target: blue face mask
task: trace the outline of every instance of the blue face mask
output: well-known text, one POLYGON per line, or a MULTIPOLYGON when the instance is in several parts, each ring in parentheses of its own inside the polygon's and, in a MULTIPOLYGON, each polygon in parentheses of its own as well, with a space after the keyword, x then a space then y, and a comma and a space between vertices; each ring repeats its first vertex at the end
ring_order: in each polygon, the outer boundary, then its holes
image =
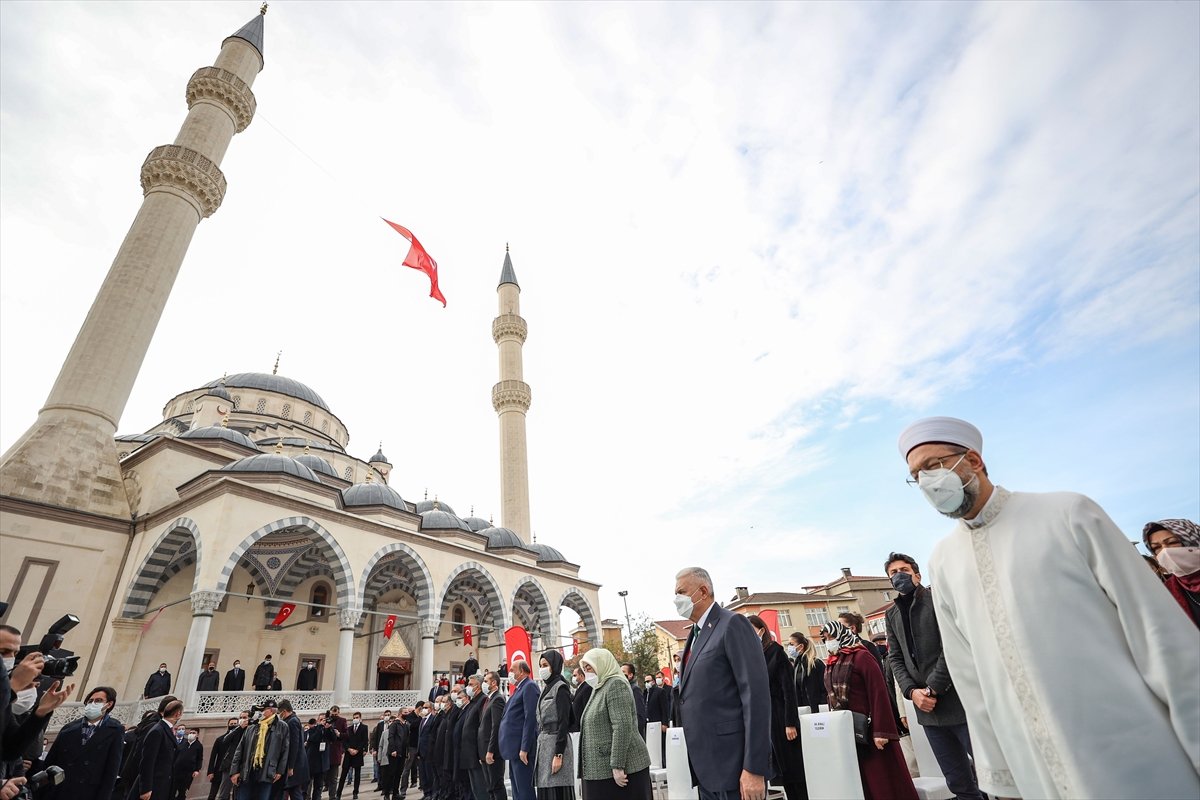
POLYGON ((891 578, 891 582, 894 588, 902 595, 907 595, 913 592, 915 587, 912 577, 909 573, 901 571, 894 574, 891 578))

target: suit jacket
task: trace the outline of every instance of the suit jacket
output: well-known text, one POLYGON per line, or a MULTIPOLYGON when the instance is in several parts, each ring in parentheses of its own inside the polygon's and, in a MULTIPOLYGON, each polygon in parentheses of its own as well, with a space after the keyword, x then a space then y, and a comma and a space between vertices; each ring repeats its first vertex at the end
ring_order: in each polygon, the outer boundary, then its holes
POLYGON ((664 722, 669 719, 669 695, 666 687, 652 685, 646 693, 646 717, 648 722, 664 722))
POLYGON ((336 766, 340 765, 343 757, 345 740, 347 725, 346 719, 339 714, 337 717, 327 718, 331 724, 333 728, 326 733, 332 734, 333 738, 329 740, 328 748, 330 756, 330 762, 331 766, 336 766))
POLYGON ((287 720, 289 742, 288 747, 287 770, 284 774, 284 787, 307 787, 310 781, 310 775, 307 755, 304 748, 305 740, 305 732, 298 716, 293 713, 287 720))
POLYGON ((215 775, 224 771, 222 766, 230 746, 240 738, 237 732, 243 729, 235 726, 232 730, 228 730, 215 740, 211 749, 207 767, 207 774, 215 775))
POLYGON ((463 674, 466 679, 477 674, 479 670, 479 663, 475 658, 470 658, 464 663, 463 670, 463 674))
POLYGON ((178 784, 190 783, 192 779, 192 773, 200 772, 204 765, 204 746, 200 741, 190 742, 186 740, 178 745, 175 760, 175 774, 178 784))
POLYGON ((369 745, 369 733, 367 724, 360 722, 356 732, 352 722, 347 726, 347 731, 343 738, 343 744, 346 751, 344 756, 346 765, 360 767, 364 764, 364 755, 369 745), (347 750, 354 749, 358 751, 356 755, 351 755, 347 750))
POLYGON ((502 761, 499 745, 499 736, 500 722, 503 716, 505 707, 505 698, 498 689, 491 696, 484 698, 477 735, 477 751, 480 759, 485 760, 487 752, 492 752, 495 761, 502 761))
POLYGON ((168 800, 172 795, 175 756, 177 751, 177 746, 174 734, 166 723, 160 720, 155 723, 147 732, 141 743, 141 752, 136 776, 130 786, 128 797, 136 798, 147 792, 151 792, 151 800, 168 800))
POLYGON ((916 650, 916 659, 910 651, 904 618, 899 602, 888 609, 885 615, 888 639, 888 661, 895 679, 904 697, 910 699, 912 689, 928 687, 936 693, 937 701, 934 711, 929 713, 916 709, 917 721, 925 726, 946 726, 966 723, 966 715, 960 699, 953 686, 945 659, 937 620, 935 616, 931 591, 923 586, 917 586, 914 592, 909 614, 913 646, 916 650))
POLYGON ((679 699, 693 777, 706 790, 714 793, 739 790, 741 771, 770 778, 770 693, 761 640, 745 617, 731 612, 714 603, 709 610, 702 629, 694 629, 681 679, 679 699))
POLYGON ((638 729, 642 737, 645 738, 647 723, 648 722, 646 699, 644 690, 637 685, 635 676, 635 680, 629 682, 635 706, 638 729))
POLYGON ((424 719, 419 732, 418 751, 419 755, 423 758, 432 759, 437 733, 441 725, 442 715, 435 714, 431 711, 430 715, 424 719))
POLYGON ((505 707, 500 726, 499 738, 500 754, 507 762, 519 758, 520 752, 534 753, 537 733, 536 709, 540 691, 532 679, 527 678, 518 685, 505 707))
POLYGON ((124 727, 111 717, 105 716, 100 720, 86 745, 82 741, 82 728, 88 723, 81 719, 64 726, 51 746, 45 764, 64 768, 64 782, 45 796, 62 800, 110 800, 119 772, 123 750, 124 727))
POLYGON ((573 716, 571 728, 571 732, 579 732, 583 713, 593 691, 590 684, 584 683, 576 688, 572 700, 573 716))
POLYGON ((305 733, 304 745, 310 777, 325 774, 330 768, 326 736, 327 732, 323 725, 313 725, 305 733), (321 744, 326 744, 325 748, 321 749, 321 744))
POLYGON ((242 739, 246 734, 248 727, 244 728, 239 725, 232 734, 227 734, 223 748, 220 764, 221 772, 225 773, 229 773, 234 755, 238 748, 242 739))
POLYGON ((486 698, 478 694, 464 709, 461 732, 457 745, 456 762, 456 769, 464 770, 478 767, 481 756, 478 745, 478 735, 481 722, 482 707, 486 698))
POLYGON ((411 713, 401 717, 401 721, 408 726, 408 740, 407 742, 409 750, 417 750, 419 741, 419 729, 423 720, 417 713, 411 713))
POLYGON ((246 676, 246 670, 239 668, 237 669, 230 669, 225 675, 222 687, 222 691, 233 691, 237 692, 244 691, 246 676))
POLYGON ((171 680, 171 675, 169 672, 161 673, 156 670, 148 679, 144 689, 143 697, 150 698, 160 697, 166 695, 170 692, 171 680))
POLYGON ((818 713, 820 705, 828 703, 824 680, 825 663, 820 659, 814 659, 812 668, 806 674, 802 673, 799 658, 794 666, 793 672, 796 689, 798 705, 807 705, 813 713, 818 713))
POLYGON ((314 669, 301 669, 298 674, 296 686, 296 691, 312 691, 317 689, 318 677, 318 670, 314 669))

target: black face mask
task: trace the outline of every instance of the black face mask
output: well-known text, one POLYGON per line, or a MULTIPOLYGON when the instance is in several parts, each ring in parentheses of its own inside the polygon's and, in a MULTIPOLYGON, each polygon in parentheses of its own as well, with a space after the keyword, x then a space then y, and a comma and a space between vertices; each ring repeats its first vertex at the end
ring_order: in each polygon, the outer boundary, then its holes
POLYGON ((915 585, 912 578, 912 575, 906 572, 898 572, 892 575, 891 580, 892 585, 900 594, 905 595, 911 594, 915 590, 915 585))

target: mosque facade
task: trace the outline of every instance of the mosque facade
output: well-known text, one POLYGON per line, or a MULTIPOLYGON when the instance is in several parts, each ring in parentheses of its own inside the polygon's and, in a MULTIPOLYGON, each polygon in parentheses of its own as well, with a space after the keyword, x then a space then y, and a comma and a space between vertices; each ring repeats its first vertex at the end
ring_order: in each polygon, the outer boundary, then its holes
POLYGON ((579 577, 580 567, 551 546, 530 540, 525 419, 532 400, 520 359, 528 328, 519 308, 520 289, 509 253, 504 255, 492 334, 500 354, 500 378, 491 393, 500 428, 501 525, 459 511, 442 497, 405 498, 390 485, 392 466, 381 449, 367 459, 348 452, 349 429, 315 389, 278 373, 239 373, 206 380, 166 401, 161 422, 140 434, 118 435, 116 427, 196 225, 219 208, 226 184, 219 164, 233 136, 249 124, 254 112, 253 79, 263 65, 263 17, 259 16, 224 41, 215 64, 197 71, 188 84, 189 113, 175 143, 154 149, 142 167, 143 203, 47 400, 31 428, 0 460, 0 597, 10 604, 0 621, 20 628, 35 641, 49 624, 68 612, 81 618, 64 645, 83 658, 76 679, 81 693, 94 684, 113 685, 123 698, 140 696, 146 677, 165 661, 174 677, 173 691, 194 708, 201 665, 214 661, 223 674, 237 659, 249 673, 269 653, 285 690, 293 690, 301 663, 317 664, 319 689, 348 707, 356 692, 428 689, 434 673, 456 668, 472 649, 485 668, 504 662, 503 630, 519 624, 531 632, 534 647, 571 646, 571 633, 559 629, 560 608, 580 616, 580 638, 600 642, 598 586, 579 577), (285 620, 273 625, 285 603, 296 606, 285 620))

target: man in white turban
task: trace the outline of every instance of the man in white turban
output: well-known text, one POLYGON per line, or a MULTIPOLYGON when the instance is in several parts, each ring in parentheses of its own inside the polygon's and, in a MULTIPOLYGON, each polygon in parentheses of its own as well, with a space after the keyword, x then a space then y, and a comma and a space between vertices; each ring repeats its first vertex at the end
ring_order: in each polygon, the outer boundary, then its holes
POLYGON ((1062 798, 1200 798, 1200 633, 1144 564, 1128 540, 1095 502, 1077 493, 1012 493, 990 481, 982 454, 982 435, 973 425, 955 418, 937 417, 916 421, 900 435, 899 446, 913 482, 938 511, 959 523, 935 548, 928 567, 934 607, 952 680, 966 710, 980 788, 994 797, 1062 798))

